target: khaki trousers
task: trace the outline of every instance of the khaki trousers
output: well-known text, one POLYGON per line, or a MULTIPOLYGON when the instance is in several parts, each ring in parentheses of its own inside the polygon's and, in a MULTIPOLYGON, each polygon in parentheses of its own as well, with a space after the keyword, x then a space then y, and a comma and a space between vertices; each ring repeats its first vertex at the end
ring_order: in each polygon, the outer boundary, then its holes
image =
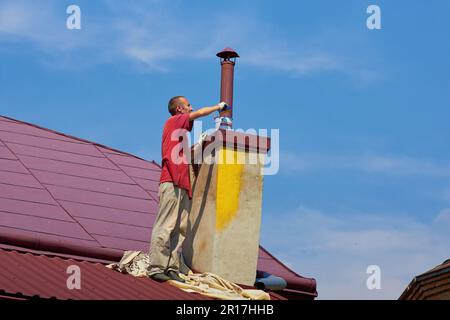
POLYGON ((188 219, 188 215, 190 210, 191 202, 186 190, 173 185, 171 182, 165 182, 160 184, 159 189, 159 211, 153 227, 149 253, 150 259, 150 266, 148 270, 148 276, 166 271, 173 270, 178 272, 180 264, 178 251, 185 239, 188 219))

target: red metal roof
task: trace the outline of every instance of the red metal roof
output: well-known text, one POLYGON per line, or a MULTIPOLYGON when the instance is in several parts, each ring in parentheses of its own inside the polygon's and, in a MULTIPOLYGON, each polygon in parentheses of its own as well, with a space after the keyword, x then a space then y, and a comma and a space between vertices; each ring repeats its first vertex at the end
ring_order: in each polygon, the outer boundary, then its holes
MULTIPOLYGON (((20 252, 13 250, 0 249, 0 295, 0 299, 25 299, 36 298, 65 300, 69 299, 78 300, 212 300, 209 297, 195 293, 187 293, 167 283, 159 283, 144 277, 136 277, 108 269, 104 264, 54 256, 50 256, 27 252, 20 252), (68 289, 67 280, 72 274, 67 267, 75 265, 80 268, 80 289, 68 289)), ((270 295, 272 300, 282 300, 286 299, 272 292, 270 295)))
MULTIPOLYGON (((0 244, 17 246, 37 250, 110 261, 118 261, 124 250, 148 250, 152 227, 158 208, 157 192, 160 168, 154 161, 147 161, 138 157, 91 142, 6 117, 0 117, 0 244)), ((317 296, 315 279, 304 278, 288 268, 261 247, 258 263, 258 269, 287 279, 289 289, 301 295, 317 296)))
POLYGON ((170 300, 180 299, 187 300, 208 300, 208 297, 198 294, 187 293, 167 283, 159 283, 146 278, 140 278, 110 270, 102 264, 55 257, 10 251, 0 249, 0 291, 0 295, 7 295, 22 296, 28 298, 35 297, 44 298, 94 300, 140 300, 147 299, 170 300), (80 269, 80 280, 81 288, 70 290, 67 286, 67 280, 72 273, 67 271, 70 265, 77 265, 80 269))

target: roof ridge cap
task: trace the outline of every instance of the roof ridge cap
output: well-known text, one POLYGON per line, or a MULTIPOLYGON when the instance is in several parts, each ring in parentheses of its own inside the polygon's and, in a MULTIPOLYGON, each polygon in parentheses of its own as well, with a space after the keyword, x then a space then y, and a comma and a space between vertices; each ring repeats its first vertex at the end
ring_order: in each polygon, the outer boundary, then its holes
POLYGON ((260 249, 261 249, 273 259, 277 262, 281 264, 284 267, 290 271, 297 277, 310 279, 314 279, 313 278, 309 278, 301 276, 301 275, 296 272, 291 268, 284 263, 273 255, 266 249, 261 245, 260 244, 260 249))

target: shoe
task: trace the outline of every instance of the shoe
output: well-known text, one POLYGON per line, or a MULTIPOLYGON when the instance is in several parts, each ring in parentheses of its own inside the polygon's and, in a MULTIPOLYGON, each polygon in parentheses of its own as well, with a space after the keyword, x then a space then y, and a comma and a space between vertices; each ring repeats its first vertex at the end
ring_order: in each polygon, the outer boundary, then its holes
POLYGON ((150 276, 151 279, 154 280, 158 282, 165 282, 172 279, 170 277, 164 273, 157 273, 150 276))
POLYGON ((167 276, 171 278, 170 279, 183 283, 185 283, 185 280, 180 277, 177 272, 173 271, 174 270, 170 270, 167 272, 167 276))

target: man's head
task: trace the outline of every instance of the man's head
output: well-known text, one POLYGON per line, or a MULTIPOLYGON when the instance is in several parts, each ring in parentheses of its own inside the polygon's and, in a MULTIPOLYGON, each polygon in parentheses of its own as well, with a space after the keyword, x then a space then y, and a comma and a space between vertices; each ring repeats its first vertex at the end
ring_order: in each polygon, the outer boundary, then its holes
POLYGON ((188 100, 183 96, 175 96, 169 100, 168 106, 168 110, 171 115, 181 114, 190 112, 192 111, 192 107, 188 100))

